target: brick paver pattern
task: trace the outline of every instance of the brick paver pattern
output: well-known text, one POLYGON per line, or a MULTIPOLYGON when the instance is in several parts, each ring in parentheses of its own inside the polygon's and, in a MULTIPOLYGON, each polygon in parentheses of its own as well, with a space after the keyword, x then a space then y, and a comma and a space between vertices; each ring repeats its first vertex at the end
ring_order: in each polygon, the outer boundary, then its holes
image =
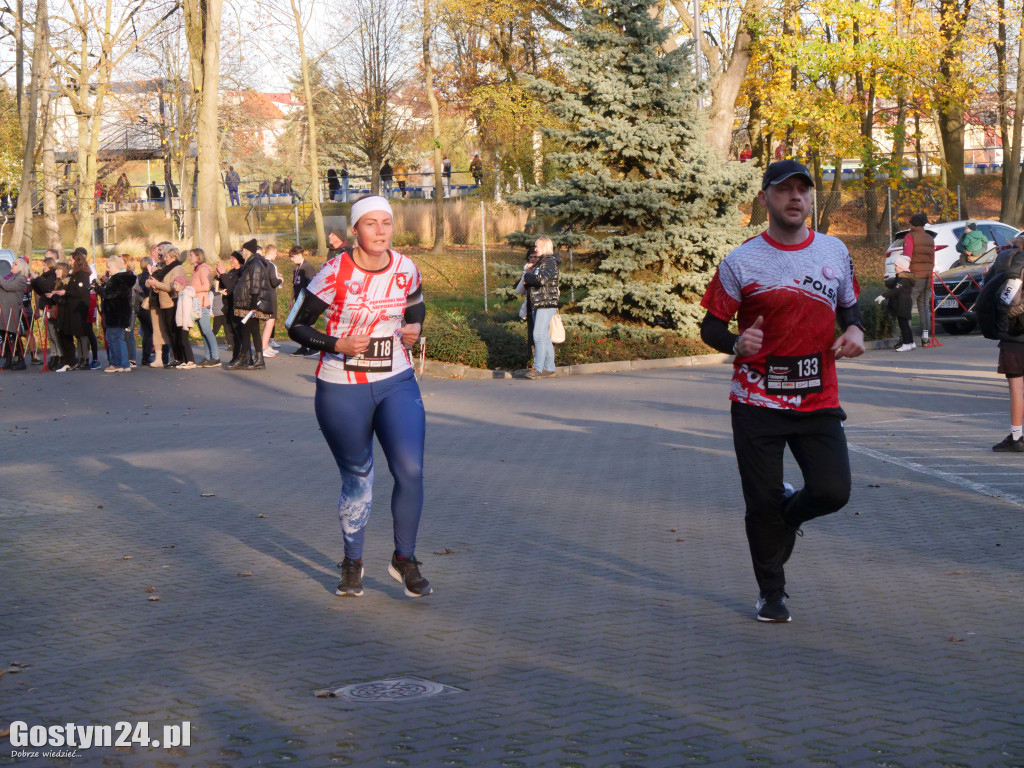
MULTIPOLYGON (((139 370, 127 375, 2 373, 0 382, 0 671, 16 662, 26 667, 0 677, 0 731, 16 719, 40 725, 192 722, 192 746, 173 750, 93 748, 55 766, 750 766, 1024 766, 1023 456, 990 452, 1008 425, 1005 381, 994 373, 995 345, 980 338, 943 338, 947 346, 901 355, 879 351, 839 366, 854 476, 853 500, 843 512, 808 524, 788 568, 792 624, 762 625, 753 620, 756 590, 747 551, 727 403, 728 365, 527 381, 458 381, 426 378, 421 384, 428 416, 426 503, 417 554, 436 594, 410 601, 385 569, 392 550, 386 464, 378 453, 376 505, 368 528, 363 599, 334 597, 343 545, 335 513, 338 475, 312 415, 312 362, 280 356, 262 373, 139 370), (380 702, 315 697, 316 690, 407 675, 461 689, 418 701, 380 702)), ((15 757, 2 739, 0 764, 48 765, 15 757)))

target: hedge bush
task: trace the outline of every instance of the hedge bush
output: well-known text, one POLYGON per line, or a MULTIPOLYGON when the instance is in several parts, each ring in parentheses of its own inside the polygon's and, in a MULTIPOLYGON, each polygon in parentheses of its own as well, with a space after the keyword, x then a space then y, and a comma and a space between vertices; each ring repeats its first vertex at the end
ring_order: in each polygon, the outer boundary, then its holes
POLYGON ((488 363, 488 347, 462 313, 452 310, 442 310, 435 312, 428 312, 424 325, 422 334, 426 341, 426 351, 429 358, 437 361, 460 364, 478 368, 486 368, 488 363))
POLYGON ((886 304, 879 304, 875 302, 876 297, 886 290, 881 281, 869 280, 861 285, 861 292, 858 299, 864 326, 866 340, 878 340, 891 338, 898 333, 898 324, 895 317, 886 309, 886 304))
MULTIPOLYGON (((427 357, 433 360, 499 370, 518 370, 528 366, 530 356, 526 335, 527 324, 510 311, 466 315, 455 310, 428 312, 423 333, 427 340, 427 357)), ((603 327, 588 316, 562 315, 566 326, 566 342, 555 346, 557 366, 626 360, 669 358, 714 352, 701 342, 683 338, 676 334, 652 329, 636 329, 625 326, 603 327)))

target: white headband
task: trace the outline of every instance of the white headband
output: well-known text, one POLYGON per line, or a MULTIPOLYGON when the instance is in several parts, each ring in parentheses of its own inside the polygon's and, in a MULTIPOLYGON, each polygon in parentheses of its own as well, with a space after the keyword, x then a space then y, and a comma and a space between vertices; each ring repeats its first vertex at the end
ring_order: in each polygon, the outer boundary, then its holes
POLYGON ((378 196, 369 196, 360 199, 352 205, 350 215, 350 226, 355 226, 359 219, 364 215, 371 212, 383 212, 393 217, 393 211, 391 205, 385 198, 378 196))

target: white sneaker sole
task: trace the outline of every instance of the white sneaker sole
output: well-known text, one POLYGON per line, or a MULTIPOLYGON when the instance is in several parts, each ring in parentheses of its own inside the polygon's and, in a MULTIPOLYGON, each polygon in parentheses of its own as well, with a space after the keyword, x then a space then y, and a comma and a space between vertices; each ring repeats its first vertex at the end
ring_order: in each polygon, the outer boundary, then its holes
POLYGON ((428 587, 428 591, 422 594, 418 594, 411 591, 407 588, 401 573, 391 564, 389 564, 388 569, 389 574, 402 585, 406 596, 413 598, 417 598, 426 596, 432 593, 432 587, 428 587))
MULTIPOLYGON (((339 588, 336 588, 335 596, 350 597, 359 597, 363 595, 363 591, 362 587, 358 592, 344 591, 340 590, 340 582, 339 584, 339 588)), ((362 567, 360 574, 360 580, 362 579, 365 573, 365 567, 362 567)))
POLYGON ((790 623, 793 617, 789 616, 784 619, 774 619, 766 617, 762 617, 759 613, 760 609, 763 607, 760 602, 755 604, 755 610, 759 612, 756 615, 757 621, 764 623, 790 623))

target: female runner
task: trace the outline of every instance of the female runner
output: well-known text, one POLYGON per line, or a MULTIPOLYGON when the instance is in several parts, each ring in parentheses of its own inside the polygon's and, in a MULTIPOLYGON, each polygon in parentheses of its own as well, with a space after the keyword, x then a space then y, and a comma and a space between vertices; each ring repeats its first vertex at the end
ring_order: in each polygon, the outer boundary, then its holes
POLYGON ((390 249, 393 230, 392 208, 385 198, 373 196, 360 199, 351 208, 352 229, 357 244, 326 263, 307 287, 302 290, 285 324, 291 338, 303 346, 320 351, 315 397, 315 414, 341 473, 342 485, 338 508, 344 539, 345 556, 336 595, 362 596, 364 528, 369 518, 373 477, 373 434, 377 435, 395 482, 391 501, 395 549, 388 571, 412 598, 429 595, 433 589, 421 573, 414 552, 423 499, 423 468, 425 416, 408 349, 418 340, 425 315, 419 270, 410 259, 390 249), (314 329, 316 320, 327 311, 326 334, 314 329))

